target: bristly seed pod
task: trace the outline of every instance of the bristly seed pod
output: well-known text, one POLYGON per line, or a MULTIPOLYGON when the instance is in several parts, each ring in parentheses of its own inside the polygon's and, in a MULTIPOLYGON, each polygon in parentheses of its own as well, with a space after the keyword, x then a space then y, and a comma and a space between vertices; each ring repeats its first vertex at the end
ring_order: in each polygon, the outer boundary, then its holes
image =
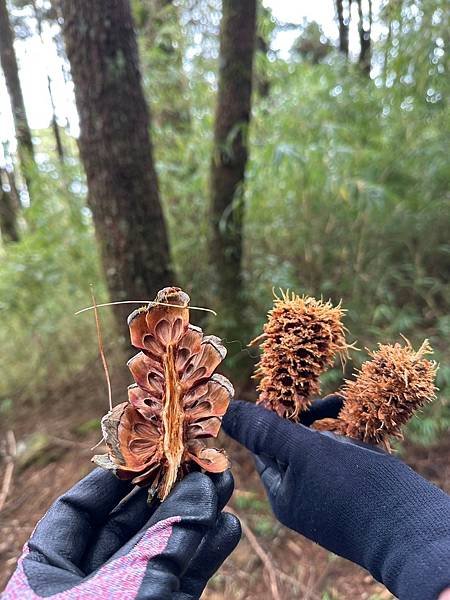
POLYGON ((364 362, 355 380, 347 380, 340 392, 345 397, 344 405, 339 416, 337 429, 343 434, 352 438, 375 444, 382 443, 389 449, 389 436, 402 438, 401 428, 411 417, 415 411, 426 403, 432 401, 436 395, 435 379, 437 368, 437 363, 423 357, 433 351, 426 339, 417 353, 406 339, 406 345, 379 344, 378 351, 369 352, 371 360, 364 362))
POLYGON ((262 354, 254 377, 261 379, 258 388, 260 392, 258 403, 276 412, 279 416, 298 421, 300 413, 309 406, 314 396, 320 394, 319 376, 332 365, 337 354, 343 359, 347 356, 347 347, 342 319, 344 311, 340 306, 333 307, 331 303, 283 291, 281 299, 276 296, 273 309, 268 313, 268 320, 264 327, 264 333, 249 345, 261 342, 262 354))
POLYGON ((118 405, 102 419, 102 431, 109 453, 93 457, 94 462, 104 468, 112 470, 118 477, 142 486, 152 484, 149 494, 150 499, 156 491, 161 501, 166 498, 176 481, 192 470, 201 468, 209 472, 221 472, 229 468, 229 461, 224 451, 206 447, 203 439, 218 436, 222 418, 234 393, 232 385, 225 377, 213 373, 227 353, 220 339, 214 336, 204 336, 201 329, 189 324, 189 296, 178 288, 171 287, 160 290, 153 304, 135 311, 128 318, 132 346, 142 350, 127 363, 136 383, 128 388, 128 401, 118 405))

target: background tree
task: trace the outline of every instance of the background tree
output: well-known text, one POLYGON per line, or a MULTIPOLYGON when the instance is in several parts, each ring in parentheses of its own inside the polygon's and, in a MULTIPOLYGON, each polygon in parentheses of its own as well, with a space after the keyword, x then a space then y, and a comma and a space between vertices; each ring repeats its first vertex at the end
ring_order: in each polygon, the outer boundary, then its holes
POLYGON ((338 23, 339 35, 339 49, 341 53, 348 57, 349 51, 349 30, 351 11, 351 4, 352 0, 336 0, 336 14, 338 23))
POLYGON ((271 10, 265 7, 260 0, 257 1, 257 16, 256 37, 255 50, 254 85, 260 97, 264 98, 268 96, 270 91, 270 87, 269 70, 270 72, 269 59, 271 37, 275 28, 275 24, 273 19, 271 10))
POLYGON ((17 195, 14 188, 11 184, 11 180, 7 171, 5 168, 0 167, 0 229, 1 237, 3 242, 16 242, 19 240, 18 219, 18 215, 20 206, 17 195))
MULTIPOLYGON (((55 140, 56 151, 60 162, 64 162, 64 157, 65 155, 63 143, 59 126, 56 114, 56 110, 53 89, 53 83, 49 74, 47 72, 47 86, 51 109, 51 126, 55 140)), ((57 12, 51 5, 49 9, 45 9, 36 2, 36 0, 31 0, 31 4, 37 28, 38 35, 42 45, 44 45, 43 30, 43 24, 46 19, 54 22, 57 17, 57 12)))
POLYGON ((252 76, 255 45, 256 11, 256 0, 224 0, 220 36, 220 50, 217 100, 215 118, 213 157, 211 163, 211 212, 212 234, 211 253, 215 269, 217 289, 225 321, 229 329, 242 336, 243 285, 242 268, 242 232, 244 212, 244 191, 243 187, 248 154, 247 140, 251 109, 252 76))
POLYGON ((358 30, 360 45, 359 59, 358 60, 360 66, 367 75, 370 75, 371 65, 371 41, 372 19, 373 19, 372 12, 372 0, 368 0, 367 13, 364 14, 362 3, 362 0, 356 0, 358 11, 358 30))
MULTIPOLYGON (((129 0, 63 0, 62 7, 67 54, 71 65, 81 129, 79 141, 80 153, 86 172, 89 191, 88 198, 102 255, 109 291, 112 299, 151 299, 157 290, 173 282, 166 228, 159 197, 158 184, 149 132, 150 119, 142 88, 137 48, 129 0)), ((117 308, 116 314, 121 328, 130 309, 126 306, 117 308)))
POLYGON ((324 34, 322 29, 317 22, 312 21, 305 24, 300 35, 295 41, 292 48, 292 53, 313 64, 318 64, 332 52, 333 46, 329 39, 324 34))
POLYGON ((27 119, 21 86, 20 82, 18 65, 14 48, 14 37, 9 18, 6 0, 0 0, 0 61, 10 99, 16 133, 19 158, 21 163, 23 176, 30 194, 31 182, 29 171, 30 163, 34 162, 34 152, 30 128, 27 119))
POLYGON ((339 49, 347 58, 349 55, 349 32, 350 26, 352 5, 356 4, 358 15, 358 21, 359 51, 358 62, 363 72, 369 75, 371 68, 371 37, 373 14, 372 0, 367 0, 363 7, 363 0, 335 0, 336 16, 339 34, 339 49))

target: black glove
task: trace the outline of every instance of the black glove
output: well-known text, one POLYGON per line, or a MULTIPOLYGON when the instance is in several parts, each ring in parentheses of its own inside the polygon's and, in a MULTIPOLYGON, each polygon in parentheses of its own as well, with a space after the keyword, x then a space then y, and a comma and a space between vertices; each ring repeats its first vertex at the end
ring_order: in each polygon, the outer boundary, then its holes
MULTIPOLYGON (((275 514, 282 523, 331 551, 364 567, 401 600, 436 600, 440 592, 450 585, 450 497, 441 490, 425 480, 398 459, 374 447, 329 433, 322 433, 289 422, 261 407, 246 402, 234 401, 223 420, 223 428, 232 437, 256 454, 256 464, 275 514)), ((342 398, 336 397, 322 401, 312 408, 313 416, 336 416, 342 398)), ((311 415, 305 417, 311 422, 311 415)))
POLYGON ((207 582, 238 543, 240 536, 240 524, 233 515, 220 512, 230 497, 234 484, 230 471, 211 477, 198 473, 192 473, 179 483, 163 503, 155 502, 151 509, 146 504, 147 490, 141 490, 119 503, 131 490, 130 484, 120 481, 106 471, 96 469, 53 504, 27 543, 16 570, 2 595, 2 600, 36 600, 40 598, 55 600, 191 600, 199 598, 207 582))

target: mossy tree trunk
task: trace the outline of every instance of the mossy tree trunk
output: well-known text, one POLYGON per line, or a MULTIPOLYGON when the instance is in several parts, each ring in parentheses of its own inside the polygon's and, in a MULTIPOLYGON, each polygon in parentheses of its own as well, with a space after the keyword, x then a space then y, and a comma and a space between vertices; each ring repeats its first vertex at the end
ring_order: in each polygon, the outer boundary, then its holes
POLYGON ((0 0, 0 62, 3 71, 12 109, 16 135, 18 154, 21 166, 23 178, 30 194, 30 179, 28 171, 31 163, 34 162, 34 155, 31 132, 27 119, 22 91, 20 82, 18 65, 13 43, 14 41, 14 35, 10 22, 8 13, 6 0, 0 0))
MULTIPOLYGON (((173 283, 167 232, 161 205, 150 137, 150 118, 142 87, 137 48, 129 0, 63 0, 64 34, 67 53, 71 66, 81 130, 79 142, 80 152, 87 176, 89 205, 92 210, 96 233, 100 247, 111 300, 131 300, 152 299, 158 289, 173 283)), ((117 308, 116 315, 122 331, 131 308, 125 305, 117 308)))
POLYGON ((220 50, 218 88, 215 121, 213 155, 211 165, 211 219, 212 229, 211 252, 221 313, 226 326, 225 335, 242 338, 240 327, 242 323, 243 297, 242 264, 242 234, 244 211, 244 198, 243 191, 245 171, 248 156, 247 137, 251 113, 251 99, 255 45, 256 13, 256 0, 224 0, 220 36, 220 50))

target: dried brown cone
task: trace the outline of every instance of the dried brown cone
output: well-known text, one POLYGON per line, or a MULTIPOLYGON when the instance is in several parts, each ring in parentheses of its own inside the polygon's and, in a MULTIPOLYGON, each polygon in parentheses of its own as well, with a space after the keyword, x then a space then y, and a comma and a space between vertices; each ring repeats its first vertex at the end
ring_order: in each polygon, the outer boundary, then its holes
POLYGON ((371 360, 364 362, 355 379, 346 381, 340 392, 345 398, 344 405, 339 416, 340 433, 352 438, 375 444, 383 443, 389 449, 389 436, 402 438, 401 428, 409 420, 416 410, 434 399, 436 395, 435 379, 437 368, 436 362, 426 359, 425 355, 433 353, 430 345, 426 339, 417 353, 408 341, 404 345, 397 343, 393 345, 379 344, 378 350, 369 353, 371 360))
POLYGON ((260 379, 258 388, 260 392, 258 403, 276 412, 279 416, 298 421, 300 413, 310 405, 312 398, 320 393, 319 376, 333 364, 337 353, 344 359, 347 355, 347 346, 342 318, 345 311, 339 306, 333 307, 331 303, 287 292, 280 298, 276 297, 273 308, 268 315, 268 320, 264 327, 264 334, 252 341, 251 345, 261 342, 262 354, 254 376, 260 379))
POLYGON ((192 470, 202 469, 209 472, 221 472, 229 468, 229 460, 222 450, 206 447, 204 439, 218 436, 222 418, 234 393, 231 383, 224 377, 213 373, 227 353, 220 339, 214 336, 204 336, 201 329, 189 324, 189 296, 177 287, 160 290, 153 304, 133 312, 128 320, 132 345, 142 350, 127 363, 136 383, 128 388, 128 401, 118 405, 102 419, 102 430, 109 453, 92 458, 97 465, 113 471, 120 479, 130 479, 135 484, 144 486, 151 485, 149 496, 157 492, 160 499, 166 498, 176 481, 192 470))
POLYGON ((310 426, 310 428, 319 431, 328 431, 333 432, 338 434, 342 434, 342 423, 339 419, 335 418, 325 418, 318 420, 314 421, 310 426))

